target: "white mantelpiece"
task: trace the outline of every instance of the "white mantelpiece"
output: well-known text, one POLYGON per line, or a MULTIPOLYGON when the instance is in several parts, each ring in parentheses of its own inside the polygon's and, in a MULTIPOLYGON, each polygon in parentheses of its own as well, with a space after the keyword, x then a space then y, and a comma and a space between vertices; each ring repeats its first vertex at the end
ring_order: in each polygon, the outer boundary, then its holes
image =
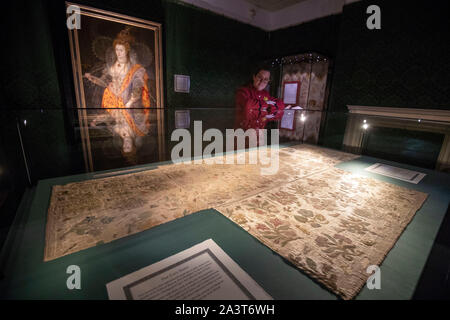
POLYGON ((436 169, 446 171, 450 169, 450 110, 426 109, 398 108, 348 105, 349 115, 343 142, 343 146, 344 150, 356 153, 361 153, 363 146, 363 139, 365 131, 362 126, 365 118, 369 126, 374 126, 399 128, 416 131, 424 131, 441 133, 445 136, 436 165, 436 169))
POLYGON ((428 109, 400 108, 383 107, 363 106, 359 106, 349 105, 347 106, 349 113, 354 114, 370 115, 387 117, 394 118, 412 119, 417 120, 419 119, 424 120, 444 122, 450 123, 450 110, 428 109))

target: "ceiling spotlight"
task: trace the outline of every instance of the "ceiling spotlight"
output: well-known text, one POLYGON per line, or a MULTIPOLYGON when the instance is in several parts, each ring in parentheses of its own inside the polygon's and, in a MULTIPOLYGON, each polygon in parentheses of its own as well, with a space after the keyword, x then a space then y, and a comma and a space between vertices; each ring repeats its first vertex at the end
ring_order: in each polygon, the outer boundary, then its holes
POLYGON ((363 119, 363 123, 366 123, 368 121, 364 120, 363 119))
POLYGON ((365 130, 367 130, 369 126, 366 122, 365 124, 363 124, 362 128, 365 130))
POLYGON ((24 124, 26 127, 27 124, 27 120, 24 120, 24 124))
POLYGON ((421 121, 421 119, 418 119, 419 124, 421 121))

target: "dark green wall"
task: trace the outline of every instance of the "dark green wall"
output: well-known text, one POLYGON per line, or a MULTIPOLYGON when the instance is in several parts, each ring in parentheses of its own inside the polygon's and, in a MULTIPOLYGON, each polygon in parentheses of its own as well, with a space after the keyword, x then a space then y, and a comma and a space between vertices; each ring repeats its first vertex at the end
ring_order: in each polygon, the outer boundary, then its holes
POLYGON ((345 6, 341 18, 338 47, 332 81, 329 110, 338 113, 330 114, 325 132, 325 145, 337 148, 341 147, 346 117, 340 113, 346 112, 346 105, 358 105, 434 109, 450 109, 450 91, 450 62, 448 58, 450 51, 450 44, 446 36, 449 26, 448 18, 449 8, 448 1, 421 2, 382 0, 384 1, 362 1, 345 6), (369 30, 366 26, 366 8, 372 4, 377 4, 381 9, 381 30, 369 30))
POLYGON ((196 8, 171 1, 166 1, 165 6, 165 29, 166 45, 167 105, 172 108, 213 107, 233 107, 236 88, 245 83, 248 79, 253 63, 262 57, 264 43, 266 35, 264 31, 236 21, 196 8), (191 86, 189 94, 174 92, 174 74, 190 75, 191 86))
MULTIPOLYGON (((1 43, 8 43, 8 54, 3 56, 2 69, 5 76, 1 78, 2 96, 2 108, 6 109, 6 113, 2 121, 2 130, 17 132, 15 120, 20 119, 22 134, 33 178, 53 176, 65 173, 70 162, 69 149, 65 134, 64 114, 61 105, 62 98, 59 85, 48 16, 42 1, 19 1, 9 2, 3 10, 8 13, 5 25, 11 26, 8 31, 2 34, 7 38, 1 43), (27 126, 23 125, 23 120, 27 120, 27 126)), ((10 143, 19 151, 20 146, 17 139, 11 139, 10 143)))
POLYGON ((336 55, 338 44, 341 15, 333 15, 301 24, 299 25, 274 31, 268 33, 269 41, 265 52, 268 57, 279 57, 307 52, 316 52, 334 58, 336 55))
POLYGON ((197 120, 202 122, 203 131, 213 127, 225 132, 226 128, 234 128, 234 98, 236 89, 248 81, 254 64, 263 57, 266 35, 264 31, 210 12, 174 1, 164 1, 165 15, 166 63, 166 107, 170 109, 166 112, 167 128, 167 156, 177 142, 170 142, 170 136, 174 129, 174 109, 190 109, 191 121, 190 131, 193 138, 193 121, 197 120), (174 92, 174 74, 190 75, 190 94, 174 92))
POLYGON ((450 7, 447 2, 435 1, 418 5, 414 2, 391 1, 364 1, 346 6, 343 13, 335 71, 333 81, 334 87, 330 106, 332 110, 343 110, 347 104, 406 107, 417 108, 449 109, 450 96, 450 76, 448 72, 450 68, 450 60, 447 58, 450 52, 450 42, 447 38, 449 25, 448 15, 450 7), (365 23, 366 9, 369 4, 377 4, 381 7, 382 23, 382 30, 368 30, 365 23))
POLYGON ((45 10, 41 1, 19 1, 3 3, 2 11, 7 14, 2 16, 2 25, 7 26, 1 36, 1 43, 7 44, 8 50, 2 55, 0 88, 1 92, 0 135, 0 192, 7 195, 4 203, 0 203, 0 246, 2 245, 14 217, 17 206, 28 182, 17 125, 18 121, 26 151, 26 156, 30 160, 28 164, 33 178, 41 175, 62 174, 70 161, 67 144, 64 133, 64 117, 60 106, 61 98, 57 79, 55 62, 51 42, 50 30, 45 10), (53 110, 51 116, 42 118, 40 108, 53 110), (22 122, 27 120, 27 126, 22 122))

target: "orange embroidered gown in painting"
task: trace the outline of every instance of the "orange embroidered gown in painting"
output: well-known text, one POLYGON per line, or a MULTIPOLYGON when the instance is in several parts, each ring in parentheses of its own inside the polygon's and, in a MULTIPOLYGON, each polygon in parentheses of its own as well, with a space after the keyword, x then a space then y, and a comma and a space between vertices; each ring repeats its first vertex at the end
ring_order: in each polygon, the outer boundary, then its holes
POLYGON ((129 63, 125 71, 111 69, 110 73, 112 80, 103 93, 102 105, 115 120, 116 123, 113 128, 114 133, 120 135, 123 139, 141 137, 147 134, 150 126, 149 117, 150 99, 148 87, 148 76, 146 70, 141 65, 137 64, 131 65, 129 63))

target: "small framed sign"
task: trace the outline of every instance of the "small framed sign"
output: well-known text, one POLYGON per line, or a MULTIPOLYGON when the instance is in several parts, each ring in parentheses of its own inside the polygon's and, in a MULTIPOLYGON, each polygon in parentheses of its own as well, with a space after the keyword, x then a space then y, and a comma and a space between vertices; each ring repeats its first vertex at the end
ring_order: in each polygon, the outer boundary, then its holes
POLYGON ((174 91, 176 92, 185 93, 189 93, 190 91, 190 77, 185 75, 175 75, 174 78, 174 91))
POLYGON ((281 120, 280 127, 281 129, 294 130, 295 111, 296 110, 284 110, 284 112, 283 116, 281 120))
POLYGON ((301 84, 300 81, 291 81, 287 82, 283 82, 283 102, 286 104, 298 104, 298 100, 300 89, 301 84))
POLYGON ((190 111, 188 110, 179 110, 175 111, 175 128, 178 129, 189 129, 190 127, 190 111))

